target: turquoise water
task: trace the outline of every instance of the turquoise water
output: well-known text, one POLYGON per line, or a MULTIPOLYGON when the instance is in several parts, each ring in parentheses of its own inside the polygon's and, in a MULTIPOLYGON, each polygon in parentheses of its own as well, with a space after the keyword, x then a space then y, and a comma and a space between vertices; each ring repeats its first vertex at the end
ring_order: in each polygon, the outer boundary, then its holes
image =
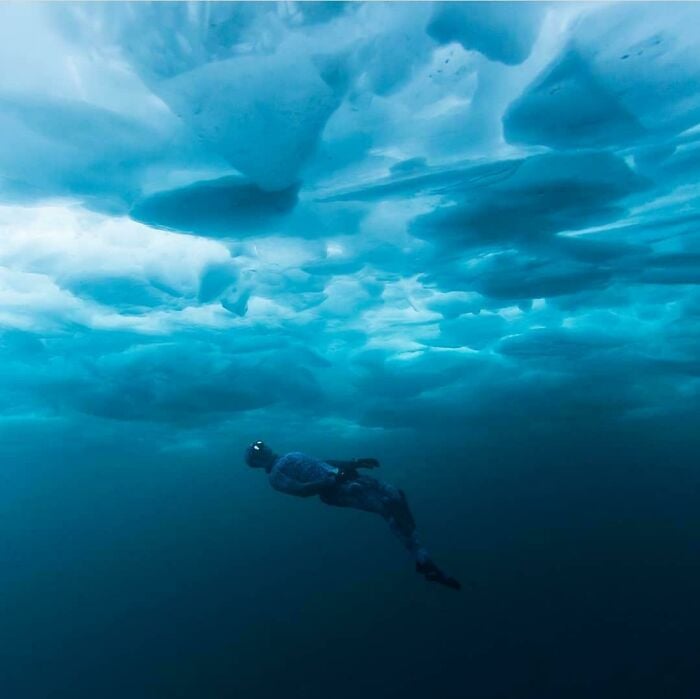
POLYGON ((700 100, 697 4, 446 3, 56 3, 0 5, 0 585, 0 682, 7 699, 395 698, 499 699, 696 698, 700 687, 697 663, 699 552, 700 239, 697 234, 700 100), (424 545, 464 586, 459 593, 424 582, 381 518, 279 493, 242 461, 245 446, 259 438, 281 453, 298 450, 323 458, 378 457, 377 475, 406 490, 424 545))

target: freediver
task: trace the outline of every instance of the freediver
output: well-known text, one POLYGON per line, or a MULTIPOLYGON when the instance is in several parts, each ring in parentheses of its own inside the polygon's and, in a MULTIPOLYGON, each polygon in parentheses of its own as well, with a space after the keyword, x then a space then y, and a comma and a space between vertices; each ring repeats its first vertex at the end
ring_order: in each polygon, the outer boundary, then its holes
POLYGON ((415 522, 403 491, 378 479, 358 473, 358 469, 373 469, 379 467, 379 461, 373 458, 362 458, 350 460, 320 460, 299 452, 277 455, 263 441, 257 441, 246 449, 245 460, 249 467, 265 469, 272 487, 280 492, 301 497, 318 496, 326 504, 341 507, 348 507, 378 514, 383 517, 414 558, 417 572, 423 575, 427 581, 435 582, 456 590, 462 589, 460 583, 454 578, 447 576, 433 561, 426 550, 419 543, 415 534, 415 522))

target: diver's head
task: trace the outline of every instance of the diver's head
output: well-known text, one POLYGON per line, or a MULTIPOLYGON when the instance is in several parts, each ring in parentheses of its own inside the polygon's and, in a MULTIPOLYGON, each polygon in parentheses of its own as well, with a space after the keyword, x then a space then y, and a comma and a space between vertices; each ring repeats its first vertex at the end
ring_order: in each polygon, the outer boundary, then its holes
POLYGON ((248 466, 255 468, 263 468, 268 471, 274 463, 277 457, 275 453, 262 441, 257 441, 247 447, 245 454, 245 460, 248 466))

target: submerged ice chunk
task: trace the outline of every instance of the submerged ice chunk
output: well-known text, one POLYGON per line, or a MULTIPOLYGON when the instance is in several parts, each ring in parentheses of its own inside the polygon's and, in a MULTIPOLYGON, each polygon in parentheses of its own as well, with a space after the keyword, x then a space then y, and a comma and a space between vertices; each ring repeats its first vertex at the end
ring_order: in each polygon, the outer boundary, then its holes
POLYGON ((304 56, 282 53, 269 56, 235 58, 209 63, 164 82, 157 87, 158 93, 193 130, 199 138, 262 188, 269 190, 280 190, 290 187, 297 181, 300 169, 313 150, 324 125, 339 103, 339 95, 320 75, 314 63, 304 56))
POLYGON ((511 65, 522 63, 529 56, 538 34, 547 4, 539 2, 450 2, 436 4, 436 9, 428 27, 428 34, 441 43, 459 42, 464 48, 479 51, 489 59, 511 65))
POLYGON ((586 15, 575 27, 571 40, 562 52, 510 107, 504 119, 505 135, 510 142, 547 145, 558 148, 625 145, 641 140, 654 140, 673 135, 696 124, 700 118, 700 55, 697 49, 696 28, 700 19, 700 6, 692 3, 675 5, 672 12, 661 12, 654 3, 647 5, 619 5, 598 9, 586 15))

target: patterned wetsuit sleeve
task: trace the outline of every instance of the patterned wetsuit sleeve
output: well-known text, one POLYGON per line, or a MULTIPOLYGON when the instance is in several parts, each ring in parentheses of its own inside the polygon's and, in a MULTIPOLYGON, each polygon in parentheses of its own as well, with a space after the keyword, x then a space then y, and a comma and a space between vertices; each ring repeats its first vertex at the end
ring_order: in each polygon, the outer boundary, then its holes
POLYGON ((270 483, 274 489, 287 494, 298 495, 302 495, 304 491, 304 484, 294 479, 287 476, 281 469, 273 468, 269 476, 270 483))

